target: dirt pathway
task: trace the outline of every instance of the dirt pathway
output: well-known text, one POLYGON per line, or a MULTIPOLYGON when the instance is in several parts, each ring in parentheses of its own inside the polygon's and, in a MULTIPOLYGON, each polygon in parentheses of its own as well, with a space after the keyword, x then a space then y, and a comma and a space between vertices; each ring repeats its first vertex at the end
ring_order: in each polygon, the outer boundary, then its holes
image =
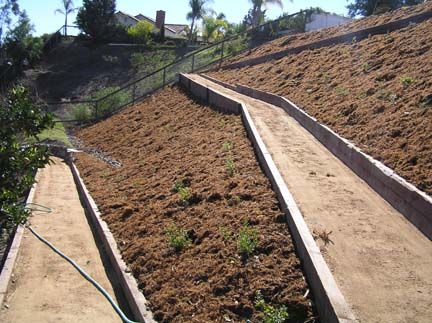
POLYGON ((401 215, 323 146, 316 139, 280 108, 250 98, 222 87, 195 75, 193 77, 226 94, 246 103, 259 132, 300 208, 311 231, 322 232, 331 232, 330 237, 332 242, 323 249, 324 256, 332 271, 341 290, 360 322, 431 322, 432 316, 432 243, 401 215))
MULTIPOLYGON (((121 322, 116 314, 105 298, 70 265, 37 239, 26 229, 15 266, 13 280, 5 299, 5 305, 0 312, 0 322, 121 322)), ((53 158, 55 163, 44 168, 40 173, 33 203, 44 205, 53 209, 52 213, 46 213, 36 212, 31 216, 30 221, 34 229, 45 238, 74 260, 95 279, 114 297, 113 290, 105 272, 98 249, 96 245, 78 196, 72 175, 68 166, 58 158, 53 158)))

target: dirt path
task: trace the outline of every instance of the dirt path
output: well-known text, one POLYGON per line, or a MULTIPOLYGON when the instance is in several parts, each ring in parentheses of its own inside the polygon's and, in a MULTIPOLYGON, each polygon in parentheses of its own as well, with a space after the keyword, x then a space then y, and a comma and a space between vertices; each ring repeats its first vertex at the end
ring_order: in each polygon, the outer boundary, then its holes
POLYGON ((310 134, 280 108, 247 97, 217 85, 198 76, 193 76, 218 90, 246 103, 257 128, 302 212, 311 230, 331 232, 330 238, 334 243, 326 246, 323 252, 339 286, 360 322, 430 322, 432 318, 432 243, 411 224, 341 162, 336 158, 310 134))
MULTIPOLYGON (((5 299, 5 305, 0 311, 0 322, 120 322, 115 312, 103 296, 70 265, 33 236, 27 229, 24 234, 13 276, 13 281, 5 299)), ((55 163, 43 169, 40 173, 33 203, 44 205, 53 209, 51 214, 36 212, 31 217, 30 221, 34 229, 75 261, 96 280, 114 297, 113 289, 108 279, 92 234, 79 199, 69 167, 58 158, 53 158, 55 163)))

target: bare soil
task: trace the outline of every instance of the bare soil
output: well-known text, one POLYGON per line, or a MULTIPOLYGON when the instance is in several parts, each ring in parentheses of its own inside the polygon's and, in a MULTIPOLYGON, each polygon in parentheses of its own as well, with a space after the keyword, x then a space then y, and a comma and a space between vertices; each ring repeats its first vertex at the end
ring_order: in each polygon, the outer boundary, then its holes
POLYGON ((383 24, 402 19, 408 18, 408 17, 432 10, 432 0, 419 5, 406 7, 379 15, 376 15, 360 19, 357 19, 350 23, 340 26, 332 27, 319 30, 282 37, 253 49, 253 50, 234 57, 223 64, 225 65, 247 59, 263 56, 290 48, 301 46, 328 38, 383 24))
POLYGON ((276 307, 285 305, 290 315, 288 322, 313 322, 317 320, 309 297, 303 298, 308 288, 304 279, 301 266, 275 195, 257 162, 239 116, 221 114, 190 99, 176 86, 159 92, 141 104, 127 109, 107 120, 82 130, 77 135, 87 145, 101 150, 121 162, 122 167, 114 168, 90 155, 82 153, 76 155, 78 168, 118 243, 123 257, 131 269, 146 297, 157 320, 163 322, 239 322, 248 319, 255 321, 263 315, 254 306, 256 292, 260 290, 268 303, 276 307), (258 232, 259 244, 254 254, 248 258, 240 256, 237 244, 238 232, 246 221, 258 232), (192 242, 191 246, 177 253, 169 244, 165 230, 174 223, 185 229, 192 242), (172 190, 177 180, 182 180, 190 191, 189 205, 182 203, 178 194, 172 190), (230 155, 234 162, 234 174, 229 176, 225 164, 230 155), (232 143, 232 150, 223 149, 223 143, 232 143))
POLYGON ((325 124, 344 137, 352 141, 363 150, 396 171, 400 175, 430 195, 432 195, 432 47, 432 20, 385 35, 375 36, 357 43, 337 45, 316 50, 307 51, 262 64, 239 69, 211 72, 210 76, 235 84, 243 84, 287 97, 321 122, 325 124))

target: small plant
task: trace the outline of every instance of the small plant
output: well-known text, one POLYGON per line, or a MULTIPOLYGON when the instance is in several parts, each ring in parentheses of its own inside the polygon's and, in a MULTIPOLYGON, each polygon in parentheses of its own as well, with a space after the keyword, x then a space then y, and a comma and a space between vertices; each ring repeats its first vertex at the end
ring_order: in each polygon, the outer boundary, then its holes
POLYGON ((184 205, 188 205, 189 203, 190 197, 191 197, 189 188, 187 187, 181 187, 178 192, 180 199, 181 203, 184 205))
POLYGON ((364 73, 366 73, 370 71, 371 67, 369 64, 369 62, 368 64, 367 62, 363 64, 362 67, 364 73))
POLYGON ((233 147, 233 144, 230 142, 224 142, 223 146, 223 150, 227 152, 231 151, 233 147))
POLYGON ((227 227, 223 226, 219 226, 219 231, 225 241, 227 241, 231 239, 232 233, 227 227))
POLYGON ((258 239, 258 234, 256 230, 250 228, 248 223, 246 222, 240 230, 237 241, 239 252, 243 255, 248 257, 253 254, 257 247, 259 242, 258 239))
POLYGON ((179 227, 174 224, 173 224, 165 230, 165 234, 167 235, 168 239, 169 245, 173 248, 178 252, 190 246, 192 242, 188 235, 187 231, 184 229, 179 227))
POLYGON ((401 84, 405 87, 407 87, 415 83, 416 82, 415 78, 408 76, 404 76, 400 78, 400 80, 401 84))
POLYGON ((227 202, 229 206, 233 206, 239 204, 241 201, 241 197, 237 195, 234 195, 230 197, 227 201, 227 202))
POLYGON ((178 193, 180 200, 183 205, 188 205, 191 196, 189 187, 186 187, 184 181, 180 180, 176 180, 174 185, 172 189, 172 191, 178 193))
POLYGON ((227 173, 230 177, 234 175, 235 165, 233 158, 230 156, 226 158, 225 163, 225 168, 227 173))
POLYGON ((262 311, 264 315, 263 320, 264 323, 282 323, 286 321, 289 317, 289 314, 286 307, 282 306, 278 308, 272 306, 265 301, 260 291, 256 291, 255 304, 255 308, 258 310, 262 311))
POLYGON ((319 239, 323 241, 324 245, 325 246, 329 244, 333 244, 335 243, 331 240, 330 236, 332 233, 332 231, 320 230, 314 230, 313 233, 315 240, 319 239))
POLYGON ((349 90, 343 87, 337 87, 336 89, 336 93, 340 96, 347 96, 349 94, 349 90))
POLYGON ((172 191, 173 192, 178 193, 181 188, 185 187, 185 186, 182 180, 176 180, 173 186, 172 191))

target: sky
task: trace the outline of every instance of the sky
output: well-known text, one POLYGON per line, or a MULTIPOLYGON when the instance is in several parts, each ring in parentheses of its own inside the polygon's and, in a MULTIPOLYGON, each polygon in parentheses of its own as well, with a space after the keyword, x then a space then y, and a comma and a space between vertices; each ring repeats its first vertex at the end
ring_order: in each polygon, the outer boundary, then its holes
MULTIPOLYGON (((182 23, 187 24, 186 15, 189 10, 188 4, 189 0, 117 0, 117 9, 135 16, 140 13, 155 19, 157 9, 166 11, 166 23, 182 23)), ((57 8, 61 8, 62 0, 18 0, 20 7, 26 10, 31 20, 35 27, 35 35, 40 35, 44 33, 52 33, 59 29, 64 23, 64 15, 54 13, 57 8)), ((347 15, 347 11, 346 6, 349 0, 329 0, 325 1, 315 0, 292 0, 282 0, 283 4, 283 9, 274 5, 268 7, 267 16, 270 18, 276 18, 283 12, 294 13, 302 9, 318 6, 329 12, 335 13, 343 15, 347 15)), ((240 22, 251 7, 249 0, 213 0, 209 6, 218 13, 222 12, 226 15, 228 22, 240 22)), ((74 24, 76 12, 68 16, 68 24, 74 24)), ((75 7, 82 6, 82 0, 74 0, 75 7)))

